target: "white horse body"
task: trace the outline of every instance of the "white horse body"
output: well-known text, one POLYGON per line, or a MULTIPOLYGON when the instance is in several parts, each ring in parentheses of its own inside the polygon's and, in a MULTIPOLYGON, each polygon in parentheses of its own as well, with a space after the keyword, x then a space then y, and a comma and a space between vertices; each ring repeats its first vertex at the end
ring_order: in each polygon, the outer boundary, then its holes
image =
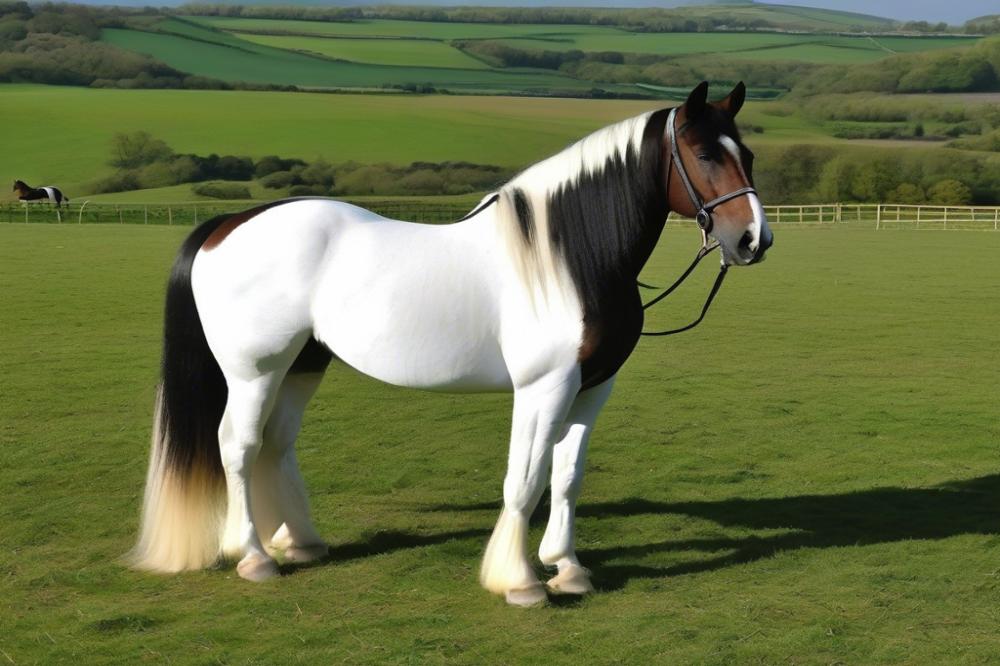
MULTIPOLYGON (((538 552, 541 562, 559 569, 546 585, 552 592, 580 594, 592 590, 588 574, 575 557, 573 524, 588 439, 618 372, 640 337, 643 311, 635 279, 656 243, 679 186, 671 182, 665 129, 677 112, 664 110, 611 125, 523 172, 460 222, 448 225, 423 225, 387 219, 358 207, 330 200, 289 200, 205 222, 185 240, 168 284, 163 366, 140 538, 132 557, 137 566, 162 572, 207 567, 220 553, 240 560, 236 570, 246 579, 261 580, 278 574, 269 550, 283 549, 287 560, 304 561, 322 556, 328 549, 313 526, 294 448, 304 411, 333 355, 371 377, 400 386, 459 392, 513 390, 513 410, 503 509, 482 560, 481 583, 516 604, 531 605, 546 598, 527 553, 527 526, 551 468, 551 514, 538 552)), ((752 189, 746 186, 751 163, 726 133, 739 137, 732 119, 742 103, 741 85, 714 109, 705 103, 705 84, 694 91, 684 107, 703 156, 688 145, 686 159, 723 184, 733 195, 721 199, 730 215, 714 227, 727 263, 753 263, 772 241, 752 189), (728 200, 749 192, 740 209, 728 200)), ((714 185, 705 194, 721 194, 714 185)))
POLYGON ((493 205, 471 218, 451 225, 426 225, 390 220, 349 204, 327 200, 302 200, 268 209, 233 231, 219 247, 199 252, 194 262, 192 284, 210 346, 225 370, 229 356, 235 373, 245 359, 254 359, 254 367, 244 369, 251 375, 263 369, 286 367, 311 334, 326 345, 337 357, 366 375, 398 386, 461 392, 509 390, 530 383, 554 366, 574 365, 582 334, 581 313, 573 293, 566 291, 561 299, 533 299, 512 265, 493 205))

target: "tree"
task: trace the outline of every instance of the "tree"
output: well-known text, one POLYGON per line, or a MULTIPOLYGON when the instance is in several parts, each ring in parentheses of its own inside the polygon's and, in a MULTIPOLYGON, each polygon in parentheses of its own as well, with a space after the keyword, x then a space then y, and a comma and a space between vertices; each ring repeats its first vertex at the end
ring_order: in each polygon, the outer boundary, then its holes
POLYGON ((154 138, 144 130, 130 133, 116 133, 112 140, 112 157, 108 164, 120 169, 132 169, 158 161, 165 160, 173 156, 173 150, 162 140, 154 138))
POLYGON ((887 195, 887 201, 891 203, 908 204, 919 204, 924 202, 925 198, 923 190, 918 186, 912 183, 904 182, 899 185, 887 195))
POLYGON ((945 179, 939 181, 930 188, 928 192, 928 198, 931 203, 946 205, 960 205, 969 203, 971 199, 971 191, 966 185, 959 181, 952 179, 945 179))

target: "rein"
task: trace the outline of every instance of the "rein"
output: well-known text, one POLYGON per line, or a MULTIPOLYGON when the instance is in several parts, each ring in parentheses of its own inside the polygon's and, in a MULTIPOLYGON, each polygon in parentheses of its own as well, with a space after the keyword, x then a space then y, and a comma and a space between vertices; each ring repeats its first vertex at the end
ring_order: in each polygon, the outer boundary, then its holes
MULTIPOLYGON (((644 311, 669 296, 688 277, 703 258, 719 247, 718 241, 709 244, 708 235, 713 228, 712 211, 721 204, 744 195, 757 194, 753 187, 743 187, 706 202, 701 199, 694 187, 684 167, 677 145, 675 123, 677 108, 670 111, 667 121, 667 130, 671 148, 667 169, 667 191, 668 195, 672 167, 675 166, 693 205, 697 211, 695 219, 702 233, 702 245, 692 263, 675 282, 652 300, 642 306, 644 311)), ((728 268, 723 262, 711 290, 697 319, 683 327, 661 331, 641 332, 641 336, 666 336, 690 330, 699 324, 704 318, 724 280, 728 268)))

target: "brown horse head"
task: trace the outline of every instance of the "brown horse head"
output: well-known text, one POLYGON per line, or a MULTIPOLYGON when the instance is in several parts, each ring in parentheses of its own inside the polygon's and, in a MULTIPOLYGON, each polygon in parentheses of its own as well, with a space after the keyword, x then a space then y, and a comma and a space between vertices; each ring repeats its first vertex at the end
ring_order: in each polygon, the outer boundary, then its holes
POLYGON ((671 210, 696 219, 709 235, 720 243, 724 264, 729 265, 744 265, 760 261, 773 241, 764 211, 753 185, 753 153, 743 144, 734 119, 744 103, 746 90, 742 81, 722 100, 712 103, 707 101, 708 83, 703 82, 693 89, 685 102, 668 121, 674 124, 665 131, 664 150, 668 152, 666 177, 668 198, 671 210))

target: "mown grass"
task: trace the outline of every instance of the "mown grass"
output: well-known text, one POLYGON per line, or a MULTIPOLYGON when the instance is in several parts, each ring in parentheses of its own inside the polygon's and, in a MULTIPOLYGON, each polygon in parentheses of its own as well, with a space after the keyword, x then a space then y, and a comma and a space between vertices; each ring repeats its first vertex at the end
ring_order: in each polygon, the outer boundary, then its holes
MULTIPOLYGON (((995 233, 878 232, 837 229, 781 229, 767 263, 732 273, 707 321, 693 334, 642 342, 624 369, 594 438, 578 523, 581 559, 593 569, 598 595, 525 612, 508 607, 476 586, 477 560, 496 514, 505 457, 509 396, 452 396, 394 389, 335 366, 309 411, 299 450, 319 529, 334 544, 329 561, 315 567, 286 567, 282 579, 255 586, 238 579, 231 567, 170 577, 127 571, 117 560, 134 539, 158 359, 162 291, 166 272, 185 230, 174 228, 0 225, 1 375, 0 458, 4 536, 0 543, 0 651, 13 663, 553 663, 988 663, 996 657, 1000 555, 1000 440, 995 399, 1000 278, 991 259, 1000 249, 995 233)), ((696 243, 695 230, 668 229, 643 278, 661 284, 677 273, 696 243)), ((650 325, 683 321, 697 308, 711 279, 708 267, 650 325)))

